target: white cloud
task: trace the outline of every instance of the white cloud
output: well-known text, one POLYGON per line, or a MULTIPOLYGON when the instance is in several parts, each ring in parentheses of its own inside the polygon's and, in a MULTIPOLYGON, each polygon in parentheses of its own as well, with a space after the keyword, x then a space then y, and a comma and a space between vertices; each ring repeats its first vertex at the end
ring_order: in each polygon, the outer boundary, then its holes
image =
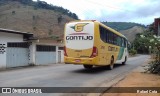
POLYGON ((100 21, 104 21, 127 22, 135 22, 145 24, 149 24, 153 22, 154 18, 160 17, 160 10, 159 12, 160 5, 160 1, 158 0, 120 0, 43 0, 41 1, 45 1, 54 5, 61 6, 71 11, 72 12, 77 14, 80 19, 92 19, 100 21))

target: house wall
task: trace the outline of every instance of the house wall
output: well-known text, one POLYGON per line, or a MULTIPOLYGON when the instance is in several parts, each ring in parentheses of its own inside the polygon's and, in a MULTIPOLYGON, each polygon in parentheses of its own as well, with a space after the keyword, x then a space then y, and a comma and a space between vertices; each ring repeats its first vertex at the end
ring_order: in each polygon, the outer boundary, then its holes
POLYGON ((0 55, 0 68, 6 68, 6 54, 7 42, 23 42, 23 35, 19 34, 8 33, 0 32, 0 52, 1 50, 0 55), (3 48, 4 47, 6 48, 3 48), (2 52, 3 51, 5 52, 2 52))

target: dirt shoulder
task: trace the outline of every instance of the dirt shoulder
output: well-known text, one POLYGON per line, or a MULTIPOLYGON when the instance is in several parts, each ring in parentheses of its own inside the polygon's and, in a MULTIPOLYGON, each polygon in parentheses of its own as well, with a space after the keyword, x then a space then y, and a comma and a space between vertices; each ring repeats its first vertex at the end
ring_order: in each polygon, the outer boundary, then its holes
MULTIPOLYGON (((144 71, 144 66, 148 64, 148 62, 151 62, 149 61, 151 60, 147 61, 141 66, 137 68, 123 79, 113 86, 114 87, 119 87, 117 88, 124 87, 122 88, 129 87, 135 87, 133 88, 140 87, 144 87, 148 89, 148 90, 145 90, 143 91, 145 93, 136 93, 137 92, 133 93, 106 93, 112 90, 114 90, 114 88, 112 88, 105 93, 101 95, 104 96, 160 96, 160 93, 156 93, 157 90, 154 91, 154 90, 151 90, 153 89, 148 87, 160 87, 160 76, 158 75, 148 73, 144 73, 145 69, 144 71), (150 92, 149 90, 153 91, 152 93, 146 93, 144 91, 148 92, 148 91, 150 92)), ((133 89, 129 89, 127 90, 131 90, 133 89)), ((139 91, 143 92, 141 91, 143 90, 141 90, 139 91)), ((159 89, 160 91, 160 88, 159 89)))

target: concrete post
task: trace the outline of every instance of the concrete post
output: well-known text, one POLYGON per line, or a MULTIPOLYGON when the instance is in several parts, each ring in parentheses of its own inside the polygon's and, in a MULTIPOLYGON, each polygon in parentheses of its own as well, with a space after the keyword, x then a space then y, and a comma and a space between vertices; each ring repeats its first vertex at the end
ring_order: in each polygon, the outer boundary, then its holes
POLYGON ((29 61, 30 66, 31 65, 35 65, 36 64, 35 60, 36 56, 35 57, 36 51, 36 44, 32 42, 29 48, 30 52, 28 53, 30 54, 29 61))

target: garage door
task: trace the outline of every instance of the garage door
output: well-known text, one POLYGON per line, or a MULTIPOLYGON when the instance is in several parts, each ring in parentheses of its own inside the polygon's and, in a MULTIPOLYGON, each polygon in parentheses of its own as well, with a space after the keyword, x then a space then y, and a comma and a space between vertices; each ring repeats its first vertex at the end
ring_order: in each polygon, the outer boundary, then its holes
POLYGON ((8 43, 7 46, 7 52, 6 50, 7 54, 7 67, 6 65, 7 68, 12 67, 27 66, 29 63, 29 44, 27 43, 21 42, 17 42, 15 43, 8 43))
POLYGON ((36 65, 40 65, 51 64, 56 63, 56 46, 41 45, 36 45, 36 65))

